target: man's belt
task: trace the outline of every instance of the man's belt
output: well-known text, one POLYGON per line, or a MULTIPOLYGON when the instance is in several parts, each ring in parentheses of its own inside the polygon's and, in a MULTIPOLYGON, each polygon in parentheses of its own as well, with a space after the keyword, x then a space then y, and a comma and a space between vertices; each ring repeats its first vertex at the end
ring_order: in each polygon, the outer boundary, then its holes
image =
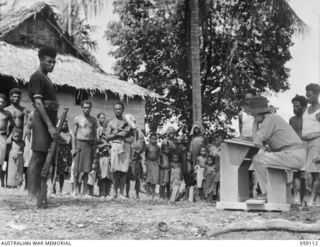
POLYGON ((49 110, 57 111, 59 108, 59 103, 57 101, 49 100, 44 100, 43 102, 46 109, 49 110))
POLYGON ((300 144, 296 144, 285 146, 277 150, 276 151, 276 152, 290 150, 304 149, 304 144, 302 143, 300 144))

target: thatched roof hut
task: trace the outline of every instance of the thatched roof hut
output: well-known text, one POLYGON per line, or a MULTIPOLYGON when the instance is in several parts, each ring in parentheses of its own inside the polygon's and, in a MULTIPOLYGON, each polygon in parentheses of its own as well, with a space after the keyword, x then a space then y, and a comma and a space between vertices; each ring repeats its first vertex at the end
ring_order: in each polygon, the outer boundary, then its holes
POLYGON ((29 8, 23 8, 4 15, 0 16, 0 75, 9 76, 19 80, 26 84, 31 74, 38 68, 39 64, 37 53, 39 47, 46 45, 54 47, 58 50, 57 62, 54 72, 49 75, 55 85, 60 86, 67 86, 79 89, 90 90, 91 92, 98 91, 106 94, 108 90, 122 98, 125 96, 130 97, 138 96, 143 98, 148 97, 158 97, 156 94, 133 83, 119 80, 115 76, 107 74, 99 68, 81 57, 76 48, 65 36, 57 22, 57 17, 51 6, 46 3, 40 2, 29 8))

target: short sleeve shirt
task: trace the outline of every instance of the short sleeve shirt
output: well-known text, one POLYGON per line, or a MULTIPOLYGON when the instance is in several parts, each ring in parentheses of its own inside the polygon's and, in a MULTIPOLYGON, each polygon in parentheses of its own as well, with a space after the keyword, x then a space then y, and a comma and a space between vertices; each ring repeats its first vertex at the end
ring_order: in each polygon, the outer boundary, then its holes
POLYGON ((296 144, 302 144, 302 141, 298 135, 290 125, 282 118, 278 115, 273 113, 265 115, 265 118, 261 124, 259 129, 256 134, 253 138, 255 143, 265 143, 270 146, 272 150, 279 150, 282 148, 296 144))
POLYGON ((52 83, 49 78, 48 78, 43 74, 39 71, 36 71, 31 77, 29 83, 29 95, 33 103, 36 98, 40 98, 44 101, 46 100, 57 101, 55 93, 55 89, 52 83))

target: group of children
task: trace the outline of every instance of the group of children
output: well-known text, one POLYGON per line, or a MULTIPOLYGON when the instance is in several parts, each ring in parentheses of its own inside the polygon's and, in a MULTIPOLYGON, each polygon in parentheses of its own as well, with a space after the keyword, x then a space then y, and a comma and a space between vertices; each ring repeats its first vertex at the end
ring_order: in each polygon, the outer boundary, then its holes
POLYGON ((220 152, 219 148, 221 140, 217 140, 214 145, 206 146, 207 142, 201 131, 201 124, 196 124, 193 128, 195 131, 191 133, 190 140, 184 135, 175 138, 175 130, 171 127, 168 128, 166 136, 162 141, 160 146, 158 146, 157 134, 153 133, 149 136, 149 143, 146 147, 145 154, 146 176, 146 182, 148 186, 148 192, 151 197, 155 197, 155 187, 159 185, 160 198, 166 198, 173 201, 184 200, 194 201, 201 200, 213 201, 219 199, 219 174, 220 152))

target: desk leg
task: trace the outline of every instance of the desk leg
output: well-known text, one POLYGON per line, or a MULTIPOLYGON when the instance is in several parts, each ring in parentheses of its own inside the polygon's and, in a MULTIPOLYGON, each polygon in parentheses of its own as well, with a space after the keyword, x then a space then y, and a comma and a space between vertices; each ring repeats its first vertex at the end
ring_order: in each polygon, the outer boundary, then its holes
POLYGON ((250 198, 249 187, 249 169, 251 162, 249 161, 244 161, 239 168, 238 173, 238 197, 240 202, 245 201, 249 199, 250 198))

